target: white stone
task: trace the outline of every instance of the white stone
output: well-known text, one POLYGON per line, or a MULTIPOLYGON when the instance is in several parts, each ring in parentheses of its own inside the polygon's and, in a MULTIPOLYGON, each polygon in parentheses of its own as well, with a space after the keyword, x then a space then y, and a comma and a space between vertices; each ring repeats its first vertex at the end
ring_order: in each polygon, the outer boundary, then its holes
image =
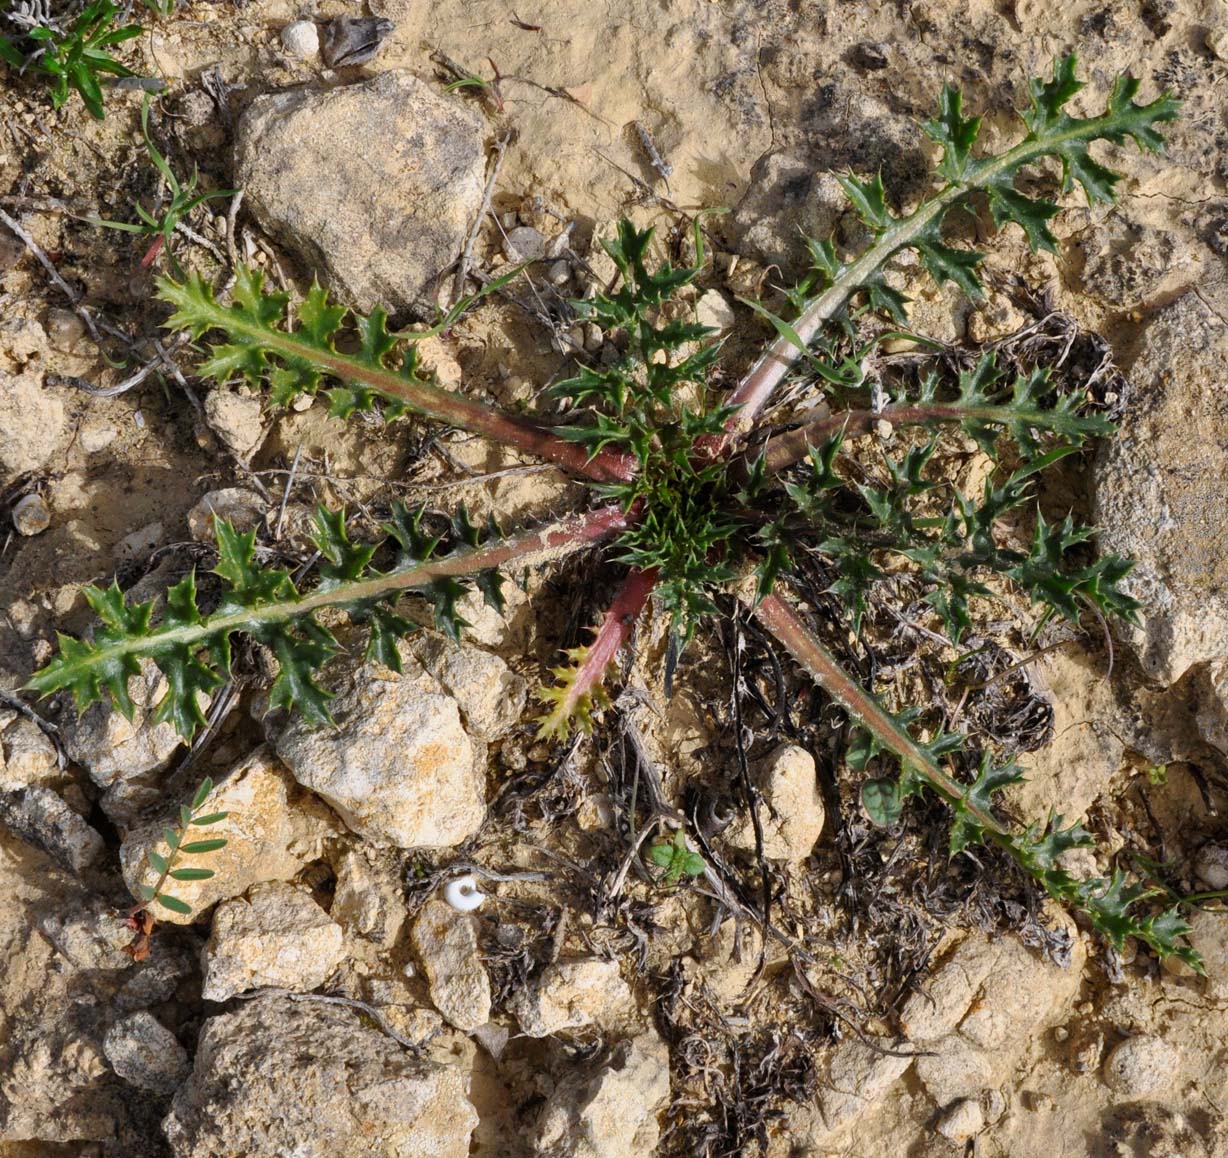
POLYGON ((1228 889, 1228 845, 1208 841, 1200 847, 1194 857, 1193 869, 1200 882, 1210 890, 1221 890, 1228 889))
POLYGON ((708 290, 699 299, 696 305, 696 322, 722 332, 733 328, 736 322, 736 312, 723 294, 716 290, 708 290))
POLYGON ((320 42, 318 29, 315 23, 301 18, 284 27, 281 33, 281 42, 284 49, 289 55, 306 60, 316 57, 319 52, 320 42))
POLYGON ((458 644, 442 637, 423 637, 415 641, 414 651, 426 669, 457 701, 467 732, 472 736, 489 741, 501 738, 520 722, 528 696, 528 682, 512 671, 498 655, 464 643, 458 644))
POLYGON ((250 397, 215 387, 204 401, 204 411, 206 422, 222 443, 239 461, 247 464, 265 437, 265 429, 262 423, 262 406, 259 397, 250 397))
POLYGON ((59 446, 65 423, 64 407, 59 397, 43 386, 41 375, 32 369, 13 376, 0 369, 0 482, 42 467, 59 446))
POLYGON ((243 533, 256 529, 263 523, 267 506, 266 502, 256 492, 240 487, 231 487, 208 492, 190 510, 187 517, 189 532, 194 540, 211 544, 215 542, 214 521, 218 518, 230 522, 237 532, 243 533))

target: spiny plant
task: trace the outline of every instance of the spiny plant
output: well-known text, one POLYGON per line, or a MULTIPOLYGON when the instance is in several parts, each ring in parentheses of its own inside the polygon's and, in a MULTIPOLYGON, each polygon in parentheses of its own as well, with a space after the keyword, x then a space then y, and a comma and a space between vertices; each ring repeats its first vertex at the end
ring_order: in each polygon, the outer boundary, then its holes
POLYGON ((119 10, 112 0, 92 0, 66 28, 51 19, 32 22, 20 36, 0 35, 0 60, 14 70, 44 77, 50 89, 54 109, 62 108, 72 91, 78 92, 90 116, 100 120, 105 117, 104 100, 100 76, 130 77, 134 73, 113 57, 110 49, 141 34, 143 28, 134 24, 114 26, 119 10))
POLYGON ((136 223, 121 222, 94 217, 87 219, 94 225, 155 239, 141 259, 140 267, 144 269, 152 264, 164 247, 176 272, 181 269, 172 251, 171 244, 174 232, 186 215, 199 205, 210 200, 232 196, 235 190, 222 189, 196 193, 199 175, 195 167, 186 182, 180 182, 170 165, 154 144, 149 128, 150 97, 146 96, 142 104, 140 118, 141 132, 151 162, 169 190, 169 199, 156 216, 138 203, 133 206, 140 221, 136 223))
MULTIPOLYGON (((925 133, 941 148, 940 185, 910 213, 895 212, 879 177, 841 179, 866 235, 851 253, 827 239, 810 240, 811 269, 786 295, 791 318, 767 313, 778 333, 729 394, 718 398, 711 382, 723 350, 677 301, 703 264, 702 234, 696 221, 694 265, 653 261, 652 234, 625 221, 605 247, 619 271, 617 287, 574 306, 606 331, 617 357, 584 366, 552 389, 570 411, 562 423, 512 414, 441 387, 419 364, 416 342, 455 320, 456 310, 431 330, 391 332, 381 310, 363 317, 333 303, 315 286, 288 322, 286 293, 266 292, 257 272, 239 269, 230 301, 222 303, 198 275, 158 282, 173 330, 224 335, 198 370, 203 377, 268 385, 275 404, 326 389, 336 416, 380 409, 389 418, 409 414, 462 429, 556 464, 589 483, 599 503, 546 526, 480 537, 467 520, 449 530, 395 505, 382 542, 355 543, 340 512, 320 512, 315 534, 320 560, 313 585, 300 589, 287 572, 254 564, 254 539, 218 522, 218 587, 202 607, 192 574, 170 589, 156 623, 153 603, 128 604, 118 588, 86 590, 102 622, 88 641, 60 637, 60 654, 29 683, 39 693, 69 688, 82 708, 105 694, 131 713, 125 685, 146 659, 166 675, 168 690, 155 712, 190 738, 203 723, 202 703, 229 673, 232 637, 241 633, 264 644, 279 664, 270 702, 327 722, 328 694, 315 677, 339 646, 316 614, 341 609, 369 629, 367 652, 396 668, 396 639, 411 629, 397 602, 411 590, 433 602, 437 623, 459 632, 458 599, 472 581, 497 604, 496 572, 601 546, 626 573, 590 644, 572 651, 545 697, 544 737, 591 725, 608 669, 651 599, 669 619, 668 675, 694 634, 728 609, 731 587, 751 615, 848 714, 862 736, 847 753, 871 819, 894 824, 908 798, 928 789, 949 805, 951 856, 982 842, 1002 848, 1052 896, 1078 910, 1118 948, 1129 936, 1201 968, 1176 907, 1157 912, 1145 904, 1155 893, 1121 875, 1080 881, 1061 866, 1063 853, 1092 844, 1088 830, 1054 815, 1019 832, 994 813, 997 795, 1020 778, 1018 768, 966 737, 933 730, 922 740, 920 711, 894 712, 852 676, 788 594, 802 563, 821 566, 846 617, 843 646, 858 632, 871 594, 908 572, 953 643, 969 628, 974 602, 1022 594, 1046 617, 1133 617, 1137 606, 1121 586, 1129 563, 1087 553, 1089 530, 1068 517, 1051 524, 1037 512, 1033 483, 1046 468, 1113 430, 1080 390, 1065 392, 1041 369, 1012 376, 984 356, 953 377, 936 368, 917 377, 869 381, 864 367, 876 318, 902 323, 908 301, 884 277, 889 260, 913 249, 933 276, 977 296, 980 254, 951 245, 942 228, 951 211, 984 203, 997 226, 1017 224, 1033 248, 1054 249, 1054 202, 1021 191, 1019 177, 1039 163, 1058 162, 1063 191, 1078 183, 1091 203, 1112 201, 1117 176, 1089 153, 1097 141, 1161 150, 1159 126, 1177 115, 1171 96, 1140 104, 1136 79, 1119 77, 1101 114, 1079 118, 1067 108, 1080 87, 1072 56, 1057 62, 1051 80, 1033 79, 1020 141, 996 156, 976 152, 980 119, 964 115, 960 94, 948 86, 925 133), (940 438, 951 430, 971 437, 996 467, 979 494, 966 494, 938 470, 940 438), (834 412, 781 427, 764 423, 765 408, 790 374, 794 393, 826 394, 834 412), (886 428, 899 439, 868 438, 886 428)), ((668 871, 692 872, 686 840, 650 854, 668 871)))

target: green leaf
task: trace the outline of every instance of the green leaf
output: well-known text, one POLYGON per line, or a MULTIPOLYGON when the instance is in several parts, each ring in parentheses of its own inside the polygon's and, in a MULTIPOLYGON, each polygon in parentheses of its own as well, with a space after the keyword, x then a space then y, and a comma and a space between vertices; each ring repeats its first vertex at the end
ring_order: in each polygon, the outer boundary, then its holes
POLYGON ((156 852, 151 850, 147 854, 147 858, 150 864, 158 874, 166 873, 168 869, 168 864, 167 859, 156 852))
POLYGON ((189 915, 193 912, 191 906, 176 897, 164 894, 160 894, 155 898, 157 903, 169 910, 182 915, 189 915))
POLYGON ((861 789, 862 806, 872 823, 879 827, 888 828, 898 823, 902 814, 904 797, 897 777, 885 777, 864 782, 861 789))
POLYGON ((214 824, 226 819, 229 815, 228 811, 223 811, 192 818, 191 824, 198 826, 206 826, 214 824))
POLYGON ((882 180, 881 171, 871 181, 864 181, 852 175, 836 175, 837 180, 852 203, 855 210, 865 225, 877 233, 887 229, 893 224, 893 219, 885 204, 885 191, 882 180))
MULTIPOLYGON (((205 802, 214 789, 214 783, 211 777, 206 777, 198 787, 193 797, 191 807, 193 811, 199 809, 205 802)), ((226 815, 225 813, 215 814, 220 818, 226 815)), ((206 821, 201 820, 196 823, 206 823, 206 821)))
POLYGON ((216 874, 212 870, 197 868, 179 868, 170 871, 169 876, 178 881, 198 881, 210 879, 216 874))
POLYGON ((971 150, 978 136, 981 122, 979 117, 962 117, 962 96, 959 90, 948 84, 942 88, 937 118, 925 123, 924 128, 928 136, 943 147, 943 158, 939 166, 939 173, 950 182, 960 182, 966 177, 971 150))
POLYGON ((182 845, 180 851, 185 854, 196 855, 215 851, 225 846, 228 841, 224 838, 214 838, 206 840, 195 841, 182 845))

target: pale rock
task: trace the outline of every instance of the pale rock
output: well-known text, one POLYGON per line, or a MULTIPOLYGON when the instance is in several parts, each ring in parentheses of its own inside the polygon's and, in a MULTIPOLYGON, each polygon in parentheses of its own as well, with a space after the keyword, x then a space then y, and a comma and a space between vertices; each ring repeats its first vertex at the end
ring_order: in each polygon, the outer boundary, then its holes
POLYGON ((518 584, 509 582, 503 585, 504 609, 500 611, 489 604, 481 591, 475 588, 458 601, 458 611, 468 625, 464 633, 466 641, 486 647, 501 647, 506 645, 510 636, 515 636, 517 626, 524 617, 528 603, 528 597, 518 584))
POLYGON ((44 361, 49 351, 49 344, 43 327, 34 319, 10 312, 0 318, 0 372, 7 371, 15 374, 24 368, 34 369, 35 365, 44 361))
POLYGON ((984 1115, 979 1102, 966 1099, 957 1103, 945 1112, 939 1120, 935 1128, 938 1134, 955 1144, 964 1144, 976 1137, 985 1127, 984 1115))
POLYGON ((1209 662, 1200 673, 1195 685, 1196 697, 1195 725, 1202 740, 1223 753, 1228 754, 1228 658, 1209 662))
MULTIPOLYGON (((754 773, 763 796, 760 818, 765 857, 797 863, 809 856, 822 830, 825 820, 825 811, 818 785, 814 760, 810 753, 796 745, 782 744, 759 763, 754 773)), ((727 840, 736 847, 754 850, 755 838, 750 816, 739 818, 726 833, 727 840)))
POLYGON ((621 978, 617 962, 596 958, 589 958, 548 965, 538 978, 516 992, 508 1002, 508 1008, 516 1016, 522 1031, 530 1037, 543 1037, 624 1016, 631 1008, 631 992, 626 982, 621 978))
POLYGON ((492 997, 489 975, 482 962, 475 919, 471 914, 458 912, 444 902, 431 900, 415 919, 411 935, 413 947, 427 979, 431 1001, 443 1017, 458 1030, 469 1033, 490 1021, 492 997))
MULTIPOLYGON (((1198 908, 1192 911, 1188 918, 1191 930, 1188 936, 1189 943, 1203 958, 1206 970, 1205 993, 1210 1000, 1221 1003, 1228 1002, 1228 917, 1224 913, 1198 908)), ((1176 962, 1177 958, 1171 957, 1165 962, 1176 962)), ((1185 965, 1184 972, 1193 974, 1185 965)))
POLYGON ((721 332, 732 329, 737 320, 735 311, 723 294, 716 290, 707 290, 699 299, 696 305, 696 322, 721 332))
POLYGON ((816 1107, 826 1129, 833 1131, 854 1123, 889 1089, 911 1064, 912 1058, 891 1056, 874 1049, 868 1044, 850 1038, 841 1043, 831 1054, 825 1080, 816 1098, 816 1107))
POLYGON ((0 369, 0 483, 44 466, 59 447, 65 424, 64 406, 59 397, 43 386, 41 374, 32 369, 13 376, 0 369))
MULTIPOLYGON (((323 839, 336 831, 335 821, 319 803, 300 790, 285 768, 267 748, 259 748, 218 781, 201 809, 206 813, 226 811, 229 817, 200 831, 212 838, 226 838, 227 844, 216 851, 193 858, 193 866, 211 869, 215 876, 201 881, 175 881, 174 895, 191 907, 186 916, 159 907, 158 920, 188 925, 219 901, 240 895, 261 881, 288 880, 321 855, 323 839)), ((175 819, 173 814, 130 830, 120 847, 120 861, 126 885, 135 897, 141 884, 153 884, 158 877, 145 858, 150 849, 166 853, 161 830, 175 819)))
POLYGON ((256 492, 240 487, 231 487, 208 492, 190 510, 187 517, 189 532, 195 541, 211 544, 215 543, 214 521, 219 518, 232 524, 236 531, 245 533, 260 527, 264 521, 267 504, 256 492))
POLYGON ((181 984, 189 979, 195 980, 199 973, 199 962, 195 953, 189 954, 184 948, 170 944, 164 940, 150 958, 141 964, 139 969, 134 970, 115 995, 114 1008, 123 1013, 144 1010, 175 998, 181 984))
POLYGON ((203 984, 202 999, 219 1002, 250 989, 272 987, 308 992, 320 986, 335 968, 343 953, 343 931, 305 891, 283 882, 272 881, 252 886, 247 896, 220 903, 215 911, 209 939, 202 952, 203 984))
POLYGON ((60 307, 53 307, 48 311, 45 330, 50 346, 63 353, 73 353, 86 337, 86 327, 80 316, 72 310, 60 307))
POLYGON ((816 171, 816 165, 804 156, 775 150, 762 156, 752 168, 746 194, 734 209, 732 221, 738 237, 738 252, 769 265, 783 266, 790 274, 801 271, 807 263, 804 237, 827 238, 850 204, 833 173, 816 171))
POLYGON ((276 741, 278 753, 299 782, 329 802, 353 832, 375 842, 405 848, 455 846, 477 831, 485 816, 485 755, 463 729, 456 701, 411 660, 402 675, 373 662, 348 670, 341 664, 327 677, 341 688, 329 706, 338 724, 333 730, 314 727, 299 717, 291 721, 276 741))
POLYGON ((916 1077, 936 1103, 943 1104, 958 1098, 975 1098, 992 1085, 996 1074, 994 1060, 987 1052, 958 1035, 954 1035, 928 1046, 929 1056, 918 1057, 914 1067, 916 1077))
POLYGON ((424 636, 414 641, 414 651, 424 667, 457 702, 467 731, 472 736, 488 741, 499 739, 519 723, 527 701, 528 685, 524 679, 510 670, 505 662, 497 655, 465 643, 459 644, 438 636, 424 636))
POLYGON ((655 1031, 615 1044, 608 1057, 595 1067, 578 1067, 564 1076, 555 1087, 539 1116, 533 1153, 541 1158, 634 1158, 655 1153, 661 1136, 658 1116, 668 1103, 670 1091, 669 1052, 655 1031))
POLYGON ((1201 883, 1211 890, 1221 890, 1228 889, 1228 844, 1208 842, 1202 845, 1195 854, 1193 862, 1193 871, 1201 883))
POLYGON ((318 28, 312 20, 301 19, 293 22, 283 28, 280 37, 283 48, 288 55, 304 60, 312 59, 319 54, 320 42, 318 28))
POLYGON ((72 968, 63 970, 68 975, 74 970, 91 971, 119 971, 129 969, 134 960, 124 952, 124 947, 130 943, 132 935, 121 918, 99 897, 92 897, 83 903, 68 907, 63 911, 51 911, 41 915, 36 923, 39 931, 72 968))
POLYGON ((106 1033, 103 1046, 107 1060, 118 1075, 131 1085, 157 1095, 170 1096, 186 1078, 191 1068, 187 1051, 171 1032, 148 1012, 136 1012, 117 1021, 106 1033))
POLYGON ((1093 522, 1099 529, 1099 548, 1137 561, 1123 585, 1141 602, 1141 627, 1116 626, 1153 679, 1172 685, 1193 665, 1228 656, 1228 525, 1221 516, 1228 502, 1228 329, 1193 290, 1157 311, 1142 332, 1140 352, 1129 372, 1135 390, 1115 438, 1104 442, 1096 464, 1093 522))
POLYGON ((101 417, 91 416, 84 421, 79 429, 77 442, 82 451, 87 454, 97 453, 109 446, 119 437, 120 431, 112 424, 101 417))
POLYGON ((1228 61, 1228 27, 1211 28, 1206 34, 1205 43, 1208 49, 1221 61, 1228 61))
POLYGON ((246 205, 263 227, 271 231, 346 302, 367 313, 380 304, 393 312, 409 310, 425 315, 433 308, 432 284, 456 257, 480 205, 485 184, 484 124, 478 114, 457 97, 441 94, 407 71, 390 70, 356 84, 327 88, 301 88, 256 97, 236 130, 235 183, 246 190, 246 205))
POLYGON ((114 547, 114 557, 120 566, 143 562, 161 545, 165 537, 165 527, 159 520, 139 528, 125 536, 114 547))
POLYGON ((158 792, 149 775, 163 767, 182 742, 172 722, 154 723, 152 710, 168 689, 165 679, 152 660, 141 660, 140 674, 129 680, 129 692, 134 708, 133 720, 129 720, 109 702, 99 701, 80 713, 67 713, 61 725, 61 741, 68 756, 83 767, 94 783, 107 791, 101 803, 103 808, 113 819, 128 820, 142 807, 158 799, 158 792))
POLYGON ((13 505, 11 512, 12 522, 15 530, 20 534, 28 537, 36 535, 47 529, 51 522, 51 512, 44 497, 40 494, 34 493, 24 496, 13 505))
POLYGON ((210 428, 226 448, 242 463, 248 463, 263 440, 266 432, 262 422, 262 406, 259 397, 241 395, 219 388, 211 391, 204 402, 204 416, 210 428))
POLYGON ((548 239, 541 231, 529 226, 519 226, 509 230, 504 240, 504 252, 509 262, 518 263, 540 260, 546 256, 548 239))
POLYGON ((386 852, 366 845, 346 850, 335 865, 336 885, 330 915, 348 934, 364 937, 382 948, 388 949, 396 942, 407 915, 403 886, 395 859, 386 852))
POLYGON ((179 1090, 162 1127, 174 1158, 204 1158, 208 1155, 290 1155, 301 1158, 467 1158, 478 1116, 468 1097, 470 1070, 459 1058, 449 1061, 415 1057, 353 1010, 266 996, 247 1002, 236 1012, 208 1019, 201 1033, 193 1072, 179 1090))
POLYGON ((0 819, 14 834, 46 851, 63 867, 78 875, 95 863, 103 853, 105 845, 101 836, 53 790, 44 786, 34 785, 9 793, 0 793, 0 819))
POLYGON ((0 732, 0 791, 12 791, 59 778, 56 747, 38 725, 25 716, 19 716, 0 732))
POLYGON ((1046 697, 1053 707, 1053 740, 1035 751, 1020 754, 1018 761, 1027 780, 1006 793, 1025 821, 1044 820, 1054 802, 1060 802, 1060 811, 1071 821, 1085 817, 1089 808, 1107 791, 1123 766, 1125 746, 1114 723, 1119 714, 1111 687, 1090 664, 1086 656, 1077 650, 1060 650, 1044 656, 1029 668, 1034 689, 1046 697))
POLYGON ((424 369, 434 374, 441 384, 451 387, 456 387, 462 384, 464 374, 452 343, 436 335, 415 344, 424 369))
POLYGON ((1174 1048, 1161 1038, 1149 1036, 1135 1036, 1122 1041, 1110 1051, 1103 1068, 1104 1081, 1114 1091, 1132 1098, 1154 1096, 1172 1084, 1180 1069, 1180 1056, 1174 1048))

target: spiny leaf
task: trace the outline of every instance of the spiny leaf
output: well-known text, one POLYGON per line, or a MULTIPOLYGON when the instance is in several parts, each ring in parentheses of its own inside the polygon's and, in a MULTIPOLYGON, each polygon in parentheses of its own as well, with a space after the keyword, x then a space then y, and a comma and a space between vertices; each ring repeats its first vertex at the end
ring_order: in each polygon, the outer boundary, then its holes
POLYGON ((948 84, 943 87, 940 97, 937 117, 923 126, 928 136, 943 147, 943 158, 939 166, 939 173, 949 182, 960 182, 965 178, 972 149, 978 136, 981 122, 979 117, 962 117, 962 96, 959 90, 948 84))

